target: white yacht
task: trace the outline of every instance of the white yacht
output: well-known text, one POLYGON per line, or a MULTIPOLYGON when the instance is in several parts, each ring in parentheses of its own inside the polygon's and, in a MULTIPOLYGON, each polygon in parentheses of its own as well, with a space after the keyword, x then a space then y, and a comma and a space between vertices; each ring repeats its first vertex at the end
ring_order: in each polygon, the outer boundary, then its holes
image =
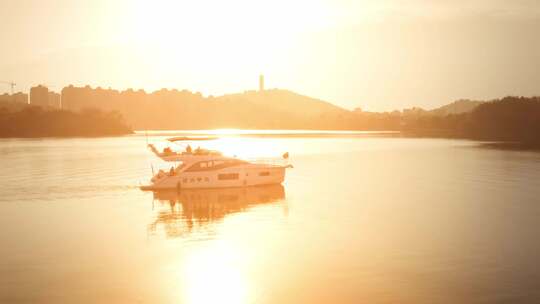
POLYGON ((190 149, 184 152, 165 151, 164 155, 151 146, 152 151, 159 157, 164 160, 170 162, 182 162, 178 165, 172 165, 168 171, 161 170, 151 178, 151 183, 148 185, 140 186, 142 190, 186 189, 203 188, 216 188, 239 187, 263 185, 280 184, 284 181, 286 168, 293 168, 288 162, 288 153, 285 153, 280 163, 258 162, 252 162, 233 157, 227 157, 216 151, 212 151, 199 148, 193 151, 190 149))

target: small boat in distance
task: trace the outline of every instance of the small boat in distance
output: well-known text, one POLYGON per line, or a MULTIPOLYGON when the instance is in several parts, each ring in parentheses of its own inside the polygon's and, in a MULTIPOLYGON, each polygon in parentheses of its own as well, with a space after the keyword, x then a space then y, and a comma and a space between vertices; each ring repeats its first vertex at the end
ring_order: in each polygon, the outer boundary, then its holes
POLYGON ((286 168, 293 168, 288 162, 288 153, 283 154, 282 159, 275 159, 271 161, 249 161, 233 157, 223 156, 221 152, 217 151, 198 148, 193 150, 188 146, 185 151, 181 152, 174 151, 168 147, 163 150, 163 152, 159 152, 155 146, 148 144, 149 148, 161 159, 168 162, 180 162, 179 165, 172 165, 169 171, 160 170, 151 178, 150 184, 139 187, 143 190, 188 189, 203 188, 216 188, 239 187, 280 184, 284 181, 286 168))
POLYGON ((219 139, 219 137, 215 136, 180 136, 176 137, 173 137, 166 139, 171 142, 186 141, 203 141, 219 139))

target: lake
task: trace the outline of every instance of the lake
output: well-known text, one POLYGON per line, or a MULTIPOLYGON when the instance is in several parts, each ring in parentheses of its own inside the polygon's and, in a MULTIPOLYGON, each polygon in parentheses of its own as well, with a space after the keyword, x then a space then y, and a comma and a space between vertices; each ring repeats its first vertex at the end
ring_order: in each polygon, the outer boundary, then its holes
POLYGON ((148 182, 153 170, 169 167, 146 150, 146 142, 157 142, 175 133, 154 132, 114 138, 34 139, 0 139, 0 303, 416 303, 540 303, 540 153, 489 149, 476 142, 459 140, 402 138, 396 135, 354 132, 268 132, 256 135, 247 132, 237 135, 232 131, 222 133, 223 138, 206 143, 209 147, 242 157, 271 157, 288 151, 293 169, 288 169, 284 185, 249 188, 155 193, 139 191, 138 184, 148 182))

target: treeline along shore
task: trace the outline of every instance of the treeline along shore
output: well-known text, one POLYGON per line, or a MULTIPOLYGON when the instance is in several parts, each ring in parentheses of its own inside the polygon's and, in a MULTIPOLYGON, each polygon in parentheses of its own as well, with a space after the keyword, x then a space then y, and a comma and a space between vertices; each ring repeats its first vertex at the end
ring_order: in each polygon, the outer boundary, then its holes
POLYGON ((245 92, 214 97, 186 91, 163 89, 150 93, 140 90, 130 90, 120 91, 109 89, 70 86, 62 89, 60 109, 48 106, 41 108, 19 102, 0 102, 0 137, 81 136, 102 136, 119 135, 131 133, 131 128, 142 130, 184 130, 225 128, 258 129, 354 130, 379 131, 400 131, 403 136, 464 138, 476 140, 514 142, 529 146, 540 146, 540 97, 509 97, 488 101, 460 100, 433 110, 413 108, 388 112, 369 112, 358 109, 350 111, 324 101, 295 93, 287 90, 275 89, 245 92))
POLYGON ((54 109, 44 109, 34 106, 28 106, 15 110, 10 110, 6 108, 0 108, 0 137, 6 138, 15 137, 25 138, 46 137, 85 137, 114 136, 130 134, 133 131, 124 123, 120 114, 116 112, 110 112, 106 113, 95 109, 90 109, 79 112, 74 112, 54 109))
POLYGON ((481 103, 469 112, 441 116, 435 115, 421 115, 405 120, 401 129, 403 134, 411 136, 446 137, 471 139, 476 140, 512 143, 515 147, 532 148, 540 148, 540 97, 507 97, 500 99, 481 103))

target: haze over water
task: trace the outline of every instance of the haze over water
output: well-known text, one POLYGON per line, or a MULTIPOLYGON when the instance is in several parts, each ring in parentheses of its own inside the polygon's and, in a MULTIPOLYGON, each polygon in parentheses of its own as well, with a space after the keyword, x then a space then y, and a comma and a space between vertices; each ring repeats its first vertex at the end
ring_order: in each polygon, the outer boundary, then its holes
MULTIPOLYGON (((243 157, 278 156, 288 150, 294 168, 289 170, 282 186, 234 189, 169 192, 156 195, 138 190, 139 183, 148 182, 152 168, 169 168, 148 151, 144 134, 115 138, 85 139, 0 139, 0 302, 15 303, 429 303, 540 303, 540 278, 538 228, 540 221, 540 153, 485 149, 477 142, 457 140, 413 139, 352 132, 320 135, 306 133, 281 135, 277 132, 260 137, 247 134, 240 136, 229 135, 205 145, 243 157)), ((154 132, 148 139, 152 143, 167 137, 154 132)))

